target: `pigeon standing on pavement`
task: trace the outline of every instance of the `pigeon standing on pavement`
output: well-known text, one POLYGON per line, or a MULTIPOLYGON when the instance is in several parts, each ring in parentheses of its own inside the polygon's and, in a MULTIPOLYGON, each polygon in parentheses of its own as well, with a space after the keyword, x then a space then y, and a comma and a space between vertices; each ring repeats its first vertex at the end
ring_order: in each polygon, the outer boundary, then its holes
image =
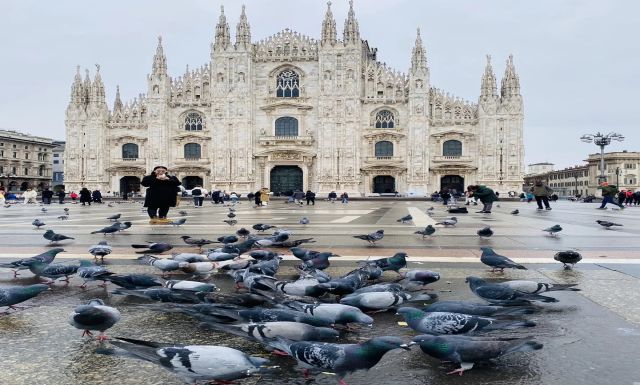
POLYGON ((423 239, 424 239, 425 236, 429 236, 431 237, 436 231, 436 229, 431 225, 427 225, 424 230, 419 230, 413 233, 416 234, 421 234, 423 239))
POLYGON ((39 219, 37 218, 33 220, 32 225, 34 226, 38 229, 40 229, 40 227, 44 226, 47 224, 42 221, 39 219))
POLYGON ((383 239, 384 235, 384 230, 380 229, 373 233, 362 235, 358 235, 352 236, 355 238, 365 240, 371 244, 371 245, 375 245, 377 241, 383 239))
POLYGON ((0 306, 8 306, 7 312, 11 309, 18 309, 15 305, 26 301, 36 296, 42 292, 51 289, 46 284, 35 284, 33 285, 4 287, 0 288, 0 306))
POLYGON ((124 222, 115 222, 113 225, 113 226, 118 228, 118 231, 122 231, 131 228, 133 222, 127 221, 124 222))
POLYGON ((440 274, 436 272, 428 270, 419 270, 416 269, 402 272, 399 274, 402 278, 411 282, 418 282, 424 285, 431 283, 437 282, 440 278, 440 274))
POLYGON ((148 250, 137 251, 136 253, 141 254, 160 254, 167 251, 172 249, 174 247, 170 244, 166 243, 162 243, 148 242, 148 244, 132 244, 131 246, 134 248, 143 248, 148 250))
POLYGON ((368 265, 372 265, 380 268, 384 271, 394 271, 400 275, 399 270, 406 267, 407 263, 406 258, 409 256, 404 252, 398 252, 391 257, 364 261, 368 265))
POLYGON ((409 214, 395 221, 405 224, 403 223, 411 222, 413 218, 412 219, 412 215, 409 214))
POLYGON ((181 218, 174 220, 169 223, 175 227, 178 227, 186 223, 187 219, 185 218, 181 218))
POLYGON ((557 224, 543 230, 541 231, 548 232, 550 236, 554 236, 558 233, 564 229, 558 224, 557 224))
POLYGON ((581 254, 575 251, 567 250, 569 251, 560 251, 554 255, 554 260, 561 262, 566 270, 572 269, 582 258, 581 254))
POLYGON ((104 262, 104 257, 112 253, 112 247, 108 245, 107 241, 101 241, 96 244, 97 245, 93 245, 88 249, 89 253, 93 255, 96 260, 99 256, 101 260, 101 262, 104 262))
POLYGON ((228 219, 223 221, 224 222, 231 226, 235 226, 236 225, 238 221, 234 219, 228 219))
POLYGON ((106 234, 110 234, 115 235, 119 230, 119 226, 117 225, 118 221, 112 225, 103 228, 99 230, 93 231, 92 230, 91 234, 103 233, 104 237, 106 234))
POLYGON ((184 267, 188 266, 188 262, 179 261, 172 259, 163 259, 148 255, 145 254, 137 259, 145 264, 153 266, 157 268, 162 271, 164 276, 169 272, 178 270, 184 267))
POLYGON ((193 246, 199 247, 200 249, 205 245, 209 244, 214 243, 214 241, 206 239, 191 238, 193 237, 186 235, 179 237, 187 244, 193 246))
POLYGON ((582 290, 574 287, 578 284, 562 284, 548 283, 524 280, 512 280, 503 282, 499 283, 499 284, 507 286, 517 291, 528 294, 538 294, 546 292, 555 291, 578 291, 582 290))
POLYGON ((299 220, 299 224, 306 225, 310 223, 309 219, 306 217, 304 217, 299 220))
POLYGON ((494 271, 499 270, 503 273, 505 268, 511 268, 518 269, 527 270, 527 268, 521 265, 516 263, 510 259, 499 254, 495 253, 493 249, 488 247, 482 247, 482 254, 480 259, 482 263, 492 268, 491 272, 496 272, 494 271))
POLYGON ((44 238, 50 241, 49 245, 57 244, 59 242, 65 240, 73 240, 76 238, 66 236, 64 235, 55 233, 53 230, 47 230, 43 235, 44 238))
POLYGON ((121 214, 119 213, 108 217, 106 218, 109 219, 111 221, 117 221, 119 218, 120 220, 121 214))
POLYGON ((597 223, 603 227, 608 230, 612 228, 610 227, 617 226, 622 226, 624 225, 620 224, 604 220, 596 220, 597 223))
POLYGON ((457 223, 457 217, 452 217, 448 219, 445 219, 440 222, 435 223, 435 225, 442 225, 446 227, 452 226, 453 228, 457 223))
POLYGON ((252 227, 253 229, 258 231, 259 232, 263 232, 272 228, 274 228, 277 226, 273 226, 268 224, 257 223, 259 224, 254 224, 252 227))
POLYGON ((489 226, 487 226, 477 231, 477 235, 482 238, 488 238, 492 236, 494 232, 493 231, 489 226))
POLYGON ((110 275, 114 274, 106 269, 104 266, 99 266, 95 265, 88 261, 82 260, 80 262, 80 267, 78 268, 77 275, 84 280, 83 284, 80 287, 84 289, 86 286, 88 281, 92 281, 101 280, 103 284, 99 284, 99 286, 106 287, 106 283, 103 278, 110 275))
POLYGON ((113 275, 105 276, 104 279, 118 286, 123 288, 132 290, 149 288, 150 287, 163 286, 163 282, 156 277, 152 275, 144 274, 137 274, 119 275, 115 274, 113 275))
POLYGON ((479 297, 493 304, 509 306, 518 305, 529 305, 531 301, 538 301, 550 303, 553 302, 558 302, 558 300, 552 297, 544 296, 537 294, 530 294, 521 292, 511 288, 506 285, 491 283, 477 277, 470 276, 466 278, 466 282, 469 284, 471 291, 479 297))
POLYGON ((226 245, 227 244, 235 243, 239 240, 237 236, 233 235, 226 235, 228 236, 223 236, 219 237, 216 239, 217 241, 226 245))
POLYGON ((47 264, 41 261, 29 261, 28 264, 30 271, 35 275, 39 277, 45 277, 51 280, 46 284, 53 284, 58 278, 65 277, 64 281, 69 283, 69 276, 75 274, 80 266, 76 265, 54 264, 47 264))
POLYGON ((179 211, 179 214, 182 216, 187 216, 188 214, 188 212, 184 210, 180 210, 182 211, 179 211))
POLYGON ((69 317, 69 323, 78 329, 83 330, 82 337, 86 336, 93 337, 92 331, 99 331, 100 333, 97 339, 103 341, 108 339, 104 332, 116 324, 122 318, 120 313, 115 307, 106 306, 102 300, 98 299, 92 299, 87 304, 76 307, 69 317))
POLYGON ((18 270, 24 270, 29 269, 29 261, 38 261, 42 262, 46 264, 50 264, 54 260, 58 253, 66 251, 62 248, 54 248, 45 252, 32 257, 18 260, 10 262, 0 264, 0 268, 6 268, 13 269, 14 274, 14 278, 18 276, 18 270))
POLYGON ((509 214, 513 215, 517 215, 519 214, 519 210, 517 209, 514 210, 509 214))
POLYGON ((250 231, 243 227, 244 228, 241 228, 236 231, 236 235, 240 237, 245 238, 245 239, 251 234, 250 231))

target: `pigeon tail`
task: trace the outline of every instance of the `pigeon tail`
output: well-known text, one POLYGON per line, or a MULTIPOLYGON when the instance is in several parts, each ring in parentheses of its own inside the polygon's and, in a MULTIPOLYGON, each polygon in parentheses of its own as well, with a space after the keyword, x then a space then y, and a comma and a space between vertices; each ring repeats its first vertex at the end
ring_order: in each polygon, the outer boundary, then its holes
POLYGON ((143 360, 161 365, 161 357, 156 353, 157 349, 163 346, 163 345, 153 342, 144 341, 119 337, 115 337, 109 341, 110 343, 115 346, 125 350, 129 353, 143 360))
POLYGON ((513 307, 508 307, 499 310, 494 313, 493 312, 493 316, 513 316, 518 315, 533 314, 537 310, 533 307, 527 306, 511 306, 513 307))
POLYGON ((506 330, 516 329, 524 327, 532 327, 537 326, 535 322, 527 320, 522 321, 497 321, 486 327, 482 330, 501 330, 508 329, 506 330))
POLYGON ((509 353, 518 352, 529 352, 542 349, 543 348, 543 344, 534 341, 528 340, 530 341, 518 342, 514 343, 514 345, 510 347, 506 350, 505 354, 509 353))
POLYGON ((573 287, 578 285, 576 284, 551 284, 548 286, 546 291, 581 291, 581 289, 573 287))

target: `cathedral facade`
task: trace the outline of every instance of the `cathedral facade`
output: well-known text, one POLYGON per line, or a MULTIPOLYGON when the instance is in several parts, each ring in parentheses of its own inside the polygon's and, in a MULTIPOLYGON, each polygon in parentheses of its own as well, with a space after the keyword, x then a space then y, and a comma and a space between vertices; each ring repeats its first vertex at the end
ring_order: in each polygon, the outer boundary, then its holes
POLYGON ((510 55, 499 90, 489 57, 480 83, 480 94, 477 104, 459 99, 431 85, 426 52, 418 29, 408 73, 396 71, 379 60, 376 52, 360 34, 352 2, 339 40, 336 23, 329 4, 317 40, 287 29, 258 42, 251 41, 250 25, 243 6, 233 42, 223 9, 217 24, 209 62, 178 77, 169 77, 161 38, 159 38, 145 95, 123 104, 118 89, 112 110, 106 105, 104 85, 98 68, 93 78, 76 73, 66 114, 65 187, 70 191, 84 186, 117 192, 138 190, 140 179, 156 165, 164 165, 189 188, 201 183, 205 188, 247 193, 265 186, 276 193, 300 189, 322 193, 346 191, 353 196, 396 192, 416 197, 444 189, 462 190, 468 184, 485 184, 501 192, 520 191, 524 174, 523 107, 519 81, 510 55))

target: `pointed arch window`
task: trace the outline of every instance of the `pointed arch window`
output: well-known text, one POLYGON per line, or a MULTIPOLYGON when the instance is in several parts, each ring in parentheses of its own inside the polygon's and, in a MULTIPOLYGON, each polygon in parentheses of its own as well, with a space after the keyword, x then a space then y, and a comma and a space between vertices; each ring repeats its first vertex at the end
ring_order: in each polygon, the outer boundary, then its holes
POLYGON ((395 116, 391 111, 387 110, 383 110, 376 113, 375 124, 375 128, 395 128, 395 116))
POLYGON ((275 122, 275 136, 298 136, 298 120, 292 117, 280 117, 275 122))
POLYGON ((184 147, 184 158, 186 159, 197 160, 201 158, 201 148, 200 144, 196 143, 187 143, 184 147))
POLYGON ((378 157, 392 157, 393 155, 393 143, 389 141, 380 141, 375 144, 375 156, 378 157))
POLYGON ((137 159, 138 157, 138 145, 133 143, 127 143, 122 146, 122 158, 125 159, 137 159))
POLYGON ((186 115, 184 123, 184 129, 187 131, 202 131, 204 128, 204 120, 201 114, 195 112, 191 112, 186 115))
POLYGON ((300 93, 299 75, 295 71, 291 70, 284 70, 278 74, 276 81, 276 96, 279 97, 288 98, 299 97, 300 93))
POLYGON ((462 154, 462 144, 460 141, 456 140, 448 140, 443 143, 443 156, 461 156, 462 154))

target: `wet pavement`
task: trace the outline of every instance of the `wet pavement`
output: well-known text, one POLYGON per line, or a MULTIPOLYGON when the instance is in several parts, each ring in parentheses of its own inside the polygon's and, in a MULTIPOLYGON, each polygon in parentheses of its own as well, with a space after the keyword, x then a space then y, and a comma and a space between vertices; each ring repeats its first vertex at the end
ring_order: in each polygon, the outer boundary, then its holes
MULTIPOLYGON (((423 240, 411 233, 419 227, 399 224, 394 221, 414 208, 422 209, 431 206, 430 202, 353 202, 346 207, 320 202, 315 208, 295 207, 276 203, 268 209, 256 211, 249 206, 237 209, 239 225, 232 229, 222 222, 226 208, 209 206, 198 210, 185 206, 179 207, 189 212, 187 224, 181 227, 149 226, 137 203, 85 208, 67 204, 72 214, 67 222, 56 219, 62 210, 55 204, 43 215, 39 206, 0 208, 1 261, 37 254, 47 249, 42 231, 32 230, 31 221, 37 216, 49 224, 45 227, 77 238, 64 246, 68 251, 60 261, 65 263, 89 256, 85 249, 105 237, 114 247, 114 255, 106 257, 108 268, 117 273, 147 272, 158 273, 150 267, 138 265, 129 245, 146 240, 167 240, 178 243, 178 236, 184 234, 211 237, 231 233, 240 226, 260 222, 277 224, 294 231, 294 239, 314 236, 317 241, 311 248, 335 250, 344 257, 333 262, 329 274, 339 275, 351 270, 356 260, 368 256, 385 256, 402 249, 409 253, 412 267, 440 271, 442 279, 431 286, 441 299, 476 299, 463 281, 469 275, 498 279, 528 279, 579 284, 581 292, 551 292, 560 302, 540 306, 540 311, 527 317, 537 323, 536 327, 513 331, 482 333, 491 335, 533 337, 544 345, 544 349, 530 353, 518 353, 478 365, 461 377, 445 375, 453 367, 426 356, 415 346, 411 352, 391 351, 372 370, 347 376, 347 384, 585 384, 630 385, 640 381, 640 244, 638 240, 640 207, 619 211, 596 212, 592 205, 561 202, 550 212, 538 213, 524 203, 503 203, 490 218, 480 214, 457 215, 461 222, 456 229, 440 229, 433 240, 423 240), (529 270, 508 271, 503 275, 490 273, 477 260, 478 248, 484 244, 527 264, 529 270), (134 220, 133 229, 113 237, 87 234, 107 224, 106 216, 121 211, 124 218, 134 220), (579 249, 585 258, 574 271, 565 271, 551 259, 554 253, 565 248, 579 249), (383 227, 388 234, 378 247, 369 247, 352 238, 352 234, 371 232, 383 227), (559 222, 566 229, 556 240, 546 236, 539 229, 559 222), (609 231, 601 229, 594 221, 601 218, 623 223, 621 230, 609 231), (496 233, 489 241, 481 241, 474 233, 489 222, 496 233), (296 222, 303 214, 311 218, 311 224, 303 227, 296 222), (517 207, 523 213, 518 217, 509 216, 508 212, 517 207)), ((101 298, 122 312, 122 320, 108 331, 108 335, 163 342, 224 345, 269 358, 279 369, 267 375, 244 380, 241 384, 337 384, 335 376, 321 374, 312 381, 305 381, 290 358, 269 356, 259 344, 199 328, 197 322, 186 316, 152 311, 144 306, 145 300, 108 294, 116 286, 110 285, 106 291, 91 282, 88 290, 79 289, 80 280, 73 277, 69 286, 57 282, 52 290, 24 303, 28 308, 0 317, 0 353, 3 371, 1 384, 74 384, 182 384, 181 378, 153 364, 129 358, 96 354, 97 343, 80 338, 82 332, 68 325, 68 317, 74 307, 93 298, 101 298)), ((373 328, 360 328, 354 333, 342 333, 341 342, 355 342, 376 335, 398 335, 408 340, 417 333, 396 323, 402 318, 390 312, 375 315, 373 328)), ((28 271, 14 280, 9 270, 0 269, 0 286, 32 284, 36 281, 28 271)), ((216 275, 210 280, 227 292, 231 287, 231 280, 225 275, 216 275)), ((285 261, 279 277, 286 278, 293 274, 293 262, 285 261)), ((437 205, 435 219, 444 218, 446 213, 437 205)), ((385 279, 394 279, 394 273, 385 273, 385 279)), ((177 251, 194 251, 180 246, 177 251)))

